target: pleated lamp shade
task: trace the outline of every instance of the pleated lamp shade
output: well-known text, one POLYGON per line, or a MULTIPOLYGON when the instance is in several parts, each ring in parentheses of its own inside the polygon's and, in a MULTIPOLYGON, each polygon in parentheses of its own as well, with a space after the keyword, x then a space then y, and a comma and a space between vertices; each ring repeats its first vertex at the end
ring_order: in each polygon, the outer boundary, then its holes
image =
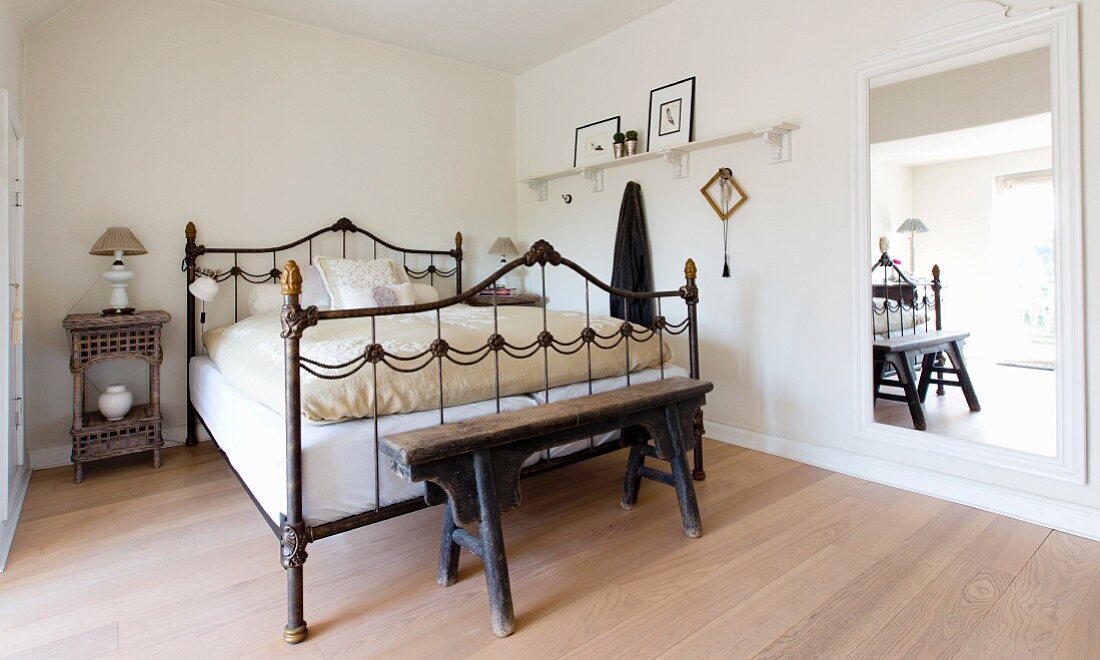
POLYGON ((512 240, 508 237, 498 237, 487 252, 490 254, 503 255, 518 255, 519 253, 512 240))
POLYGON ((124 255, 139 255, 146 254, 147 250, 128 227, 109 227, 97 240, 89 252, 91 255, 104 256, 112 256, 120 250, 124 255))
POLYGON ((905 220, 902 224, 896 231, 899 233, 926 233, 930 231, 928 227, 918 218, 910 218, 905 220))

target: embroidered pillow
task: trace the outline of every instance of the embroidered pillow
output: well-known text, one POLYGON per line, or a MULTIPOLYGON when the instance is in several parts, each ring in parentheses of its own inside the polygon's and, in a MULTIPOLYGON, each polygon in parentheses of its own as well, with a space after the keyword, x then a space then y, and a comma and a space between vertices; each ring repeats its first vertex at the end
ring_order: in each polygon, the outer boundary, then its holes
POLYGON ((377 286, 372 289, 372 301, 375 307, 388 307, 414 304, 413 285, 408 283, 392 285, 383 285, 377 286))
POLYGON ((391 259, 380 259, 365 261, 325 257, 316 257, 315 261, 331 300, 331 309, 349 309, 373 306, 372 291, 374 287, 400 284, 404 282, 403 272, 399 273, 399 268, 391 259))

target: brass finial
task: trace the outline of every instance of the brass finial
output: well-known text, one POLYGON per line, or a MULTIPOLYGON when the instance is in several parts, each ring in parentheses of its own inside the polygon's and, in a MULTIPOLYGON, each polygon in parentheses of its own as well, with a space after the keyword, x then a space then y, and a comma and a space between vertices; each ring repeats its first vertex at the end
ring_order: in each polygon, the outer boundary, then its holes
POLYGON ((693 258, 688 258, 685 264, 684 272, 686 279, 691 280, 696 279, 697 272, 697 268, 693 258))
POLYGON ((185 228, 185 239, 193 241, 197 236, 197 230, 195 225, 193 221, 188 221, 185 228))
POLYGON ((281 291, 284 296, 291 295, 300 295, 302 288, 302 277, 298 266, 294 260, 288 260, 280 277, 281 291))
POLYGON ((455 237, 455 243, 457 247, 461 247, 463 243, 463 237, 461 231, 457 231, 455 237))

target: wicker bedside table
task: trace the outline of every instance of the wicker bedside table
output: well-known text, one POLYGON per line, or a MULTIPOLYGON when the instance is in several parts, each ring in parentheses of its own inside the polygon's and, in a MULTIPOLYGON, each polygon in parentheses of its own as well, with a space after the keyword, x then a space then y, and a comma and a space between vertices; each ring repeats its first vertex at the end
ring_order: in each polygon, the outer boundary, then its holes
POLYGON ((163 445, 161 426, 159 369, 163 358, 161 343, 163 325, 172 319, 166 311, 155 310, 126 315, 72 314, 63 319, 63 327, 70 332, 70 370, 73 375, 73 424, 70 432, 73 444, 71 460, 74 464, 74 483, 83 482, 83 463, 99 459, 146 451, 153 451, 154 467, 160 467, 160 449, 163 445), (86 391, 85 374, 88 368, 100 362, 122 359, 137 359, 145 361, 149 368, 149 403, 134 406, 122 420, 108 421, 97 411, 85 412, 86 391))

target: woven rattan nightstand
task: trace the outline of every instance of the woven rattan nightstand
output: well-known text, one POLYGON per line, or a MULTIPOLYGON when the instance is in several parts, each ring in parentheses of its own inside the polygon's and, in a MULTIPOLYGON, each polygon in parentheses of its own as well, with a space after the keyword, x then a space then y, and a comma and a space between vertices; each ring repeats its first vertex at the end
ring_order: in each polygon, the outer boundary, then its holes
POLYGON ((67 316, 62 324, 69 332, 71 353, 70 368, 73 375, 73 423, 71 433, 73 445, 71 459, 74 464, 74 483, 83 482, 83 463, 105 458, 146 451, 153 451, 154 467, 160 467, 160 450, 162 446, 160 400, 160 366, 163 356, 161 342, 163 325, 172 319, 167 312, 156 310, 124 315, 77 314, 67 316), (85 412, 86 389, 85 375, 88 368, 101 361, 135 359, 146 361, 149 369, 149 403, 134 406, 121 421, 108 421, 97 411, 85 412))

